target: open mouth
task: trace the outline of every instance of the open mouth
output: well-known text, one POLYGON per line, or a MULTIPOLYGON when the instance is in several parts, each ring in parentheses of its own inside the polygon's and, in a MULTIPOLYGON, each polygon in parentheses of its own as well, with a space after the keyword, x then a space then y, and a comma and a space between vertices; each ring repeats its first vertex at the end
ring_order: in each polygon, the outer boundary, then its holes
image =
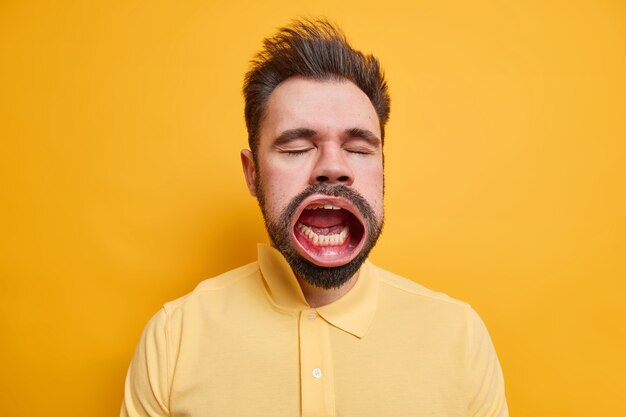
POLYGON ((291 233, 297 250, 304 258, 317 265, 325 267, 332 267, 346 264, 358 255, 366 240, 366 229, 361 215, 354 205, 349 201, 339 197, 334 197, 315 195, 302 202, 294 218, 296 219, 291 226, 291 233))

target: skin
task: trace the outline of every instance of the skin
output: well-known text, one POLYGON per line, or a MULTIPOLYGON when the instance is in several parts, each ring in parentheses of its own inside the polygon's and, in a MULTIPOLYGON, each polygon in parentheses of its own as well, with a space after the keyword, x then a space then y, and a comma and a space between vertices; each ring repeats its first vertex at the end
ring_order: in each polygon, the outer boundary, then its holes
MULTIPOLYGON (((265 214, 273 219, 278 219, 282 211, 296 195, 312 184, 321 183, 351 187, 367 200, 380 220, 383 216, 383 156, 379 120, 377 114, 368 97, 351 81, 321 81, 297 77, 292 77, 279 84, 269 97, 264 118, 261 124, 257 160, 259 164, 258 171, 265 195, 265 214)), ((313 286, 298 278, 307 302, 314 308, 334 301, 342 296, 354 286, 358 277, 358 272, 338 288, 325 289, 313 286)), ((246 182, 251 195, 257 196, 257 172, 251 150, 242 150, 241 159, 246 182)))

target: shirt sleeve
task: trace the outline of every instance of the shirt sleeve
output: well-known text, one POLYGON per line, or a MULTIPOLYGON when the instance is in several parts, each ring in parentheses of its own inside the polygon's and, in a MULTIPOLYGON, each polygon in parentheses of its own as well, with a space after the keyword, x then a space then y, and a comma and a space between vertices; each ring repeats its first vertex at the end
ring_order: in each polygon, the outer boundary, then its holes
POLYGON ((469 354, 468 360, 469 384, 469 394, 468 417, 508 417, 508 410, 504 390, 504 384, 502 372, 495 350, 487 330, 484 324, 476 312, 470 308, 469 315, 469 322, 470 334, 468 350, 469 354))
POLYGON ((169 386, 167 324, 167 314, 162 308, 146 325, 132 360, 126 377, 124 398, 120 415, 122 417, 162 417, 169 416, 169 386))

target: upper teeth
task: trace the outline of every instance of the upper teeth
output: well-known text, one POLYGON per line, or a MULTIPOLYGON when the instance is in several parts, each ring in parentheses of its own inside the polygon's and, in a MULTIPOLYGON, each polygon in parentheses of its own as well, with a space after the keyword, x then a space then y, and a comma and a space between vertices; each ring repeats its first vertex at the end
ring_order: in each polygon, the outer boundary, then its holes
POLYGON ((313 210, 322 208, 324 209, 341 210, 341 207, 335 206, 331 204, 324 204, 316 203, 307 207, 307 209, 313 210))

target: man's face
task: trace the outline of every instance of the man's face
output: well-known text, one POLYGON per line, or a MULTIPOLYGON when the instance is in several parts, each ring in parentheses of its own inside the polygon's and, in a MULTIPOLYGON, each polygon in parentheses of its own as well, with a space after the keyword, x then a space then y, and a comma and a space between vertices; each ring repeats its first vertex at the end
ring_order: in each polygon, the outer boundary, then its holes
POLYGON ((383 159, 379 118, 369 99, 356 85, 348 81, 320 81, 298 77, 292 77, 279 84, 270 96, 261 126, 256 166, 249 152, 241 155, 250 192, 258 198, 272 243, 287 259, 296 275, 314 285, 326 288, 338 287, 354 275, 374 245, 382 227, 383 217, 383 159))

